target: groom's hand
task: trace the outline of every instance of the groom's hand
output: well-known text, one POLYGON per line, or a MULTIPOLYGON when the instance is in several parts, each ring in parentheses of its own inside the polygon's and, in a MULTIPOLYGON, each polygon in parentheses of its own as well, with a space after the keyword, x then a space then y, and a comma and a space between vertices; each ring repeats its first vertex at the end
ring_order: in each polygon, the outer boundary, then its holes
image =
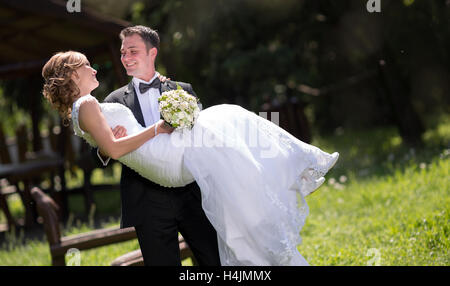
POLYGON ((117 139, 127 136, 127 130, 122 126, 118 125, 113 129, 112 130, 113 134, 115 138, 116 139, 117 139))
MULTIPOLYGON (((116 140, 117 139, 127 136, 127 130, 122 126, 118 125, 113 129, 112 127, 111 129, 116 140)), ((107 158, 109 158, 108 155, 107 155, 99 148, 98 150, 100 155, 104 160, 107 158)))

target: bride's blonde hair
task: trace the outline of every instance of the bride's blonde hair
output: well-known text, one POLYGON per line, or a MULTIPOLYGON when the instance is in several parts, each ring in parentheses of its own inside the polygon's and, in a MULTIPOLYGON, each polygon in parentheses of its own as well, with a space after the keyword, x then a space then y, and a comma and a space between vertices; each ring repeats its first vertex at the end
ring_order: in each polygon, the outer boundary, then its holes
POLYGON ((68 51, 66 52, 60 52, 52 56, 48 62, 44 66, 42 70, 42 75, 45 81, 42 92, 45 98, 48 100, 52 107, 58 111, 63 119, 64 125, 67 125, 71 118, 72 106, 73 100, 80 95, 80 91, 77 85, 71 78, 71 76, 75 70, 87 63, 87 57, 81 53, 74 51, 68 51))

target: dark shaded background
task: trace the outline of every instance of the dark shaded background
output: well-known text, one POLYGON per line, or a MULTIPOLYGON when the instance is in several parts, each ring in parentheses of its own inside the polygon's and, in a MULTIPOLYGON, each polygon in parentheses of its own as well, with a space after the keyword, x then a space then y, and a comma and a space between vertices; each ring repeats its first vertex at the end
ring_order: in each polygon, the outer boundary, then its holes
MULTIPOLYGON (((81 0, 82 9, 87 7, 102 14, 123 19, 135 24, 147 25, 157 30, 161 38, 161 49, 158 57, 157 70, 173 79, 191 82, 205 106, 221 103, 236 103, 256 112, 262 110, 263 104, 275 107, 294 102, 302 104, 311 128, 316 132, 330 133, 340 128, 365 129, 380 126, 396 126, 405 143, 420 145, 423 132, 436 124, 440 114, 449 113, 449 100, 450 0, 382 0, 381 13, 368 13, 365 1, 357 0, 334 1, 330 0, 284 0, 280 1, 260 0, 221 0, 107 1, 81 0)), ((27 110, 30 101, 24 98, 23 86, 39 88, 43 82, 39 77, 2 81, 3 95, 0 99, 3 119, 9 117, 19 109, 27 110)), ((102 85, 94 94, 101 99, 120 85, 114 78, 112 64, 96 65, 102 85)), ((50 112, 43 104, 42 113, 50 112)))

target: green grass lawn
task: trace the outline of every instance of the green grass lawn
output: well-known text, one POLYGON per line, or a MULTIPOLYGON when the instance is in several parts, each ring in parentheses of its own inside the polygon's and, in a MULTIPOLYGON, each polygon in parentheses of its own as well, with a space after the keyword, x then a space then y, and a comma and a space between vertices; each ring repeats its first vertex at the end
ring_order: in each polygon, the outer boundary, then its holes
POLYGON ((312 265, 361 265, 374 264, 376 260, 381 265, 450 265, 449 249, 450 195, 449 174, 450 160, 448 156, 444 159, 435 159, 431 163, 419 165, 411 163, 403 170, 393 170, 391 174, 381 177, 373 177, 359 181, 356 176, 350 176, 345 183, 328 184, 307 199, 310 210, 310 215, 302 231, 303 243, 298 249, 312 265))
MULTIPOLYGON (((335 134, 324 137, 315 136, 313 144, 329 152, 338 151, 341 156, 335 167, 327 176, 327 182, 317 191, 307 198, 310 214, 301 233, 304 242, 297 248, 311 265, 450 265, 449 249, 450 195, 449 175, 450 157, 450 119, 445 116, 436 127, 424 135, 425 147, 420 149, 415 149, 404 147, 395 129, 383 128, 370 131, 350 132, 341 129, 335 134)), ((50 265, 50 254, 45 236, 30 238, 21 233, 7 235, 0 243, 0 265, 50 265)), ((133 240, 128 242, 81 252, 81 265, 109 265, 114 258, 139 247, 137 241, 133 240)), ((118 193, 111 191, 94 193, 96 203, 95 218, 101 218, 101 228, 119 224, 120 197, 118 193)), ((94 226, 91 219, 80 219, 78 215, 84 212, 82 197, 73 195, 69 205, 74 215, 64 230, 65 235, 92 230, 94 226)), ((8 199, 15 217, 23 215, 23 208, 18 198, 13 196, 8 199)), ((94 181, 112 180, 100 172, 94 176, 94 181)), ((112 173, 113 180, 117 180, 120 167, 115 167, 112 173)), ((191 261, 185 260, 182 265, 191 265, 191 261)), ((5 221, 3 214, 0 214, 0 223, 5 221)))
POLYGON ((342 130, 332 137, 322 138, 316 137, 314 144, 331 152, 337 150, 341 156, 335 167, 327 176, 327 182, 316 192, 306 199, 311 213, 301 233, 304 242, 298 248, 311 265, 450 265, 450 243, 449 239, 450 213, 450 186, 449 182, 450 152, 450 117, 442 117, 436 128, 428 131, 423 135, 425 146, 419 150, 404 147, 395 129, 381 129, 368 132, 354 132, 347 134, 342 130))

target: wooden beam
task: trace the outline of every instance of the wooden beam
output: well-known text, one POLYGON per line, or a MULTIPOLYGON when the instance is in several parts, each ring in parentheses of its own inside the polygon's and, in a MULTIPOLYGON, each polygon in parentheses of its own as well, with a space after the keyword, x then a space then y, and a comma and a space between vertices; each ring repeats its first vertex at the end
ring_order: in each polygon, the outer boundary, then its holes
MULTIPOLYGON (((26 45, 11 43, 7 43, 7 47, 10 48, 14 49, 15 51, 19 51, 20 53, 28 55, 31 57, 35 58, 39 58, 44 57, 48 55, 48 50, 46 51, 44 47, 39 47, 42 49, 40 50, 36 49, 35 46, 31 45, 26 45)), ((0 42, 0 46, 4 46, 5 44, 4 42, 0 42)))
POLYGON ((11 78, 16 76, 19 74, 23 75, 24 74, 35 71, 40 70, 43 66, 46 63, 47 59, 42 59, 40 60, 36 60, 30 61, 11 64, 1 65, 0 68, 0 78, 11 78))
POLYGON ((125 241, 131 240, 137 238, 136 233, 134 227, 131 227, 122 229, 115 227, 111 227, 113 228, 96 230, 85 233, 80 234, 61 238, 60 244, 52 245, 50 247, 52 255, 58 256, 59 255, 65 255, 68 249, 72 248, 76 248, 80 250, 85 250, 98 247, 125 241))
POLYGON ((374 69, 375 70, 369 70, 365 72, 349 77, 337 83, 331 84, 327 86, 320 88, 314 88, 309 86, 305 84, 299 84, 296 89, 301 92, 309 95, 316 96, 324 95, 336 92, 342 90, 344 90, 357 84, 365 80, 376 77, 378 75, 378 71, 374 69))
MULTIPOLYGON (((9 24, 17 22, 23 20, 23 19, 28 17, 28 15, 24 14, 18 14, 14 15, 18 17, 12 18, 2 19, 0 21, 0 26, 4 26, 6 24, 10 25, 9 24)), ((15 11, 12 12, 15 13, 15 11)))
POLYGON ((39 30, 53 24, 54 23, 46 23, 39 25, 31 27, 33 28, 23 29, 19 29, 10 23, 6 24, 8 25, 3 25, 2 29, 3 28, 8 30, 9 31, 13 31, 4 35, 0 36, 0 42, 2 42, 13 39, 19 35, 25 33, 32 33, 37 30, 39 30))
POLYGON ((336 92, 342 90, 344 90, 361 82, 377 76, 378 74, 378 70, 376 69, 372 69, 374 70, 369 70, 364 72, 347 78, 340 82, 324 87, 320 88, 320 90, 319 95, 323 95, 336 92))
POLYGON ((13 9, 41 15, 58 20, 65 19, 82 26, 87 27, 95 31, 100 32, 117 37, 121 29, 130 25, 130 23, 126 21, 109 17, 102 15, 83 6, 80 13, 69 13, 66 8, 66 1, 54 0, 39 1, 31 0, 23 0, 19 1, 15 0, 2 0, 3 4, 13 9))
MULTIPOLYGON (((13 78, 19 75, 25 75, 33 72, 40 71, 45 63, 47 62, 51 55, 44 58, 33 60, 20 62, 16 63, 6 64, 0 65, 0 78, 13 78)), ((90 57, 94 57, 104 53, 107 54, 109 48, 102 44, 100 45, 88 48, 82 48, 76 49, 79 51, 89 56, 90 57)))
POLYGON ((4 77, 11 73, 21 73, 25 71, 36 70, 41 69, 47 61, 47 59, 41 59, 39 60, 38 60, 23 62, 12 64, 8 64, 0 66, 0 77, 4 77))
MULTIPOLYGON (((13 26, 11 26, 5 27, 9 30, 13 32, 8 34, 0 37, 0 42, 2 43, 6 43, 6 44, 19 35, 26 33, 27 33, 27 37, 31 38, 32 37, 36 37, 42 44, 42 42, 47 43, 52 43, 53 46, 66 46, 70 45, 70 43, 63 41, 62 41, 56 37, 52 38, 37 33, 43 29, 50 27, 56 23, 44 23, 44 24, 37 26, 39 27, 34 27, 31 29, 20 30, 13 26)), ((57 24, 61 26, 61 22, 57 24)))

